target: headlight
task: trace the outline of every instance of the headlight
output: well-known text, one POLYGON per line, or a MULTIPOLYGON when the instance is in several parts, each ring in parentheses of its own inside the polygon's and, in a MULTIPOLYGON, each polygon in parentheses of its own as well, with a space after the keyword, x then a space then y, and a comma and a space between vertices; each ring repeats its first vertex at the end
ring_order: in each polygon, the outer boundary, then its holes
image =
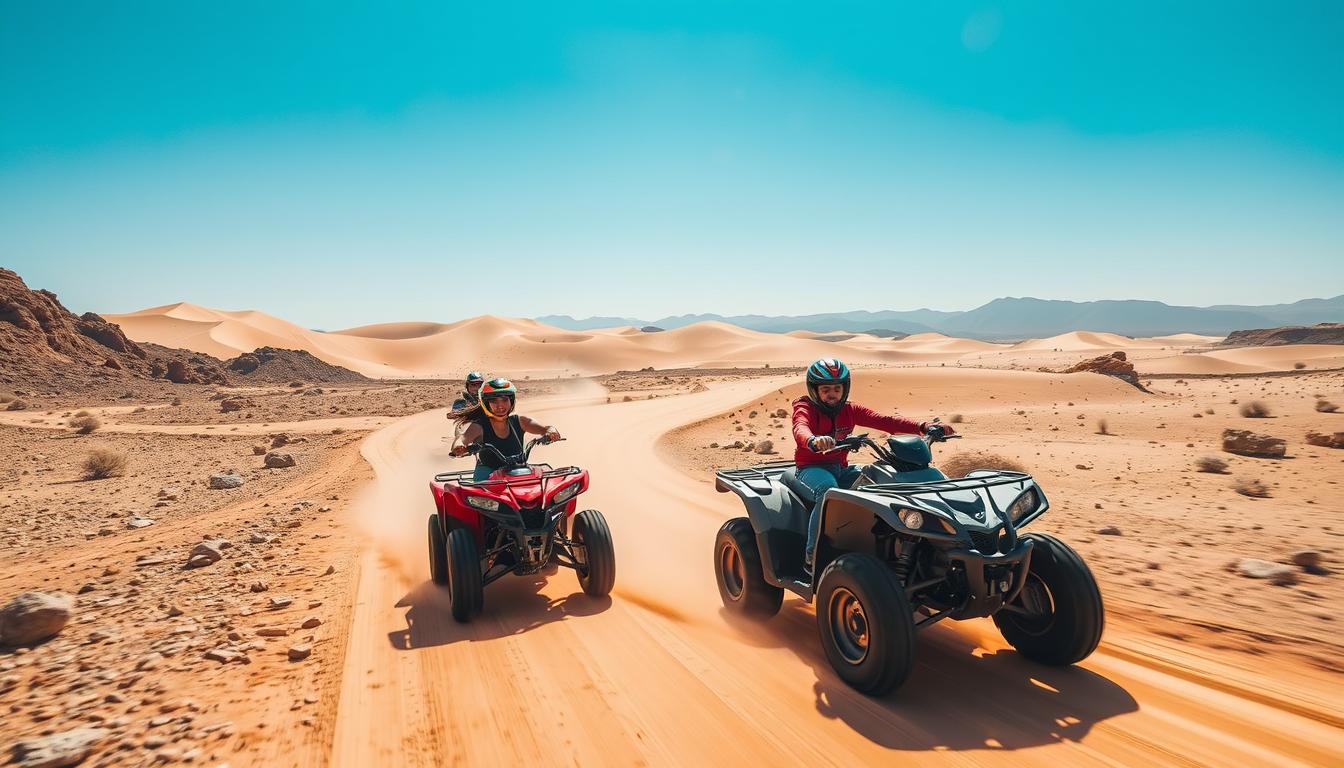
POLYGON ((1019 520, 1036 509, 1039 504, 1039 497, 1035 488, 1028 488, 1010 507, 1008 511, 1010 519, 1015 522, 1019 520))
POLYGON ((575 496, 580 491, 581 482, 576 482, 557 492, 553 498, 553 504, 560 504, 566 502, 575 496))
POLYGON ((480 496, 467 496, 466 500, 469 505, 475 508, 491 512, 498 511, 500 505, 497 500, 480 496))
POLYGON ((924 519, 922 513, 916 510, 910 509, 900 509, 897 514, 903 525, 912 530, 919 530, 923 525, 924 519))

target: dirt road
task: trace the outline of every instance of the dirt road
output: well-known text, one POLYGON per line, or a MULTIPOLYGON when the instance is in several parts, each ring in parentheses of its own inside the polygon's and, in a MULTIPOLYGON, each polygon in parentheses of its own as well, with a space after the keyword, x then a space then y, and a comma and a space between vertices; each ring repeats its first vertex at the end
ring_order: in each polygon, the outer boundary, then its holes
POLYGON ((433 505, 426 484, 433 469, 467 465, 448 458, 442 410, 403 419, 370 436, 362 450, 378 476, 358 506, 373 543, 363 552, 334 739, 333 764, 340 766, 540 763, 585 765, 875 764, 901 760, 916 764, 1113 765, 1344 765, 1344 735, 1337 713, 1231 685, 1202 669, 1177 668, 1145 655, 1141 635, 1117 636, 1114 626, 1098 652, 1077 669, 1052 669, 1025 662, 1007 647, 990 621, 941 624, 921 634, 917 671, 901 691, 881 701, 857 695, 836 680, 821 655, 810 605, 789 598, 779 616, 761 627, 736 627, 722 615, 710 565, 714 533, 724 519, 741 513, 735 500, 660 460, 655 443, 667 429, 722 412, 778 385, 757 380, 724 384, 699 394, 607 405, 601 397, 535 400, 522 411, 559 427, 569 442, 537 449, 534 460, 583 464, 595 477, 582 505, 603 509, 617 538, 617 591, 609 601, 584 597, 572 573, 563 569, 545 582, 511 576, 487 588, 484 613, 468 626, 452 622, 444 596, 428 580, 424 522, 433 505))

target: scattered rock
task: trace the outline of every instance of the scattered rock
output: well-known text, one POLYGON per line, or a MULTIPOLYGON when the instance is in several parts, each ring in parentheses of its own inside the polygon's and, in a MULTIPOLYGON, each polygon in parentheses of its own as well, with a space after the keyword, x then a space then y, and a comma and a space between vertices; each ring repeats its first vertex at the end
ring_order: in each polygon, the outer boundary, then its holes
POLYGON ((300 626, 303 629, 311 629, 320 626, 322 622, 318 617, 309 617, 304 620, 300 626))
POLYGON ((179 492, 177 488, 169 487, 164 487, 159 490, 157 494, 157 498, 169 501, 174 501, 178 499, 179 492))
POLYGON ((31 645, 54 636, 64 628, 72 617, 73 603, 70 597, 61 593, 46 593, 33 591, 20 594, 0 609, 0 645, 17 646, 31 645))
POLYGON ((323 573, 324 576, 334 574, 336 569, 335 569, 334 565, 328 565, 327 569, 323 573))
POLYGON ((260 593, 268 590, 268 586, 266 582, 262 581, 255 581, 250 586, 250 591, 253 593, 260 593))
POLYGON ((246 398, 238 397, 229 397, 220 401, 220 412, 225 413, 239 411, 248 408, 255 407, 253 403, 246 398))
POLYGON ((216 648, 206 652, 204 656, 206 659, 216 661, 222 663, 230 663, 236 661, 242 661, 247 658, 244 653, 225 648, 216 648))
POLYGON ((249 537, 249 542, 253 544, 262 544, 269 543, 271 539, 266 535, 256 532, 252 532, 249 537))
POLYGON ((1278 563, 1252 558, 1246 558, 1235 562, 1234 569, 1238 574, 1250 578, 1269 580, 1272 584, 1283 586, 1295 584, 1297 580, 1296 573, 1291 567, 1278 563))
POLYGON ((1305 549, 1293 552, 1290 559, 1292 564, 1301 568, 1305 571, 1317 575, 1323 575, 1327 573, 1326 569, 1321 566, 1322 557, 1320 552, 1315 550, 1305 549))
POLYGON ((260 444, 252 446, 253 455, 263 455, 267 453, 268 449, 266 446, 260 444))
POLYGON ((286 636, 290 633, 288 629, 281 627, 263 627, 256 631, 257 635, 265 637, 281 637, 286 636))
POLYGON ((205 559, 204 565, 209 565, 219 561, 223 556, 222 551, 225 547, 221 546, 222 540, 206 541, 198 543, 189 553, 189 567, 200 567, 196 560, 203 558, 205 559))
POLYGON ((311 654, 311 646, 306 644, 292 645, 288 650, 288 657, 290 661, 300 661, 308 658, 311 654))
POLYGON ((153 519, 137 516, 130 519, 127 524, 127 527, 131 529, 137 529, 147 527, 156 523, 153 519))
POLYGON ((212 489, 232 489, 241 487, 244 483, 244 478, 236 474, 221 473, 212 475, 209 480, 209 487, 212 489))
POLYGON ((84 760, 92 750, 109 736, 110 731, 102 728, 79 728, 34 739, 23 740, 14 744, 12 762, 19 768, 59 768, 76 765, 84 760))
POLYGON ((269 604, 272 609, 279 609, 284 608, 292 604, 293 598, 289 596, 277 596, 270 599, 269 604))
POLYGON ((296 466, 296 462, 294 458, 291 454, 274 451, 269 451, 265 456, 264 463, 266 468, 274 469, 292 467, 296 466))
POLYGON ((290 437, 284 433, 278 433, 272 437, 270 446, 272 449, 282 447, 290 443, 291 441, 290 437))
POLYGON ((1309 431, 1306 435, 1306 442, 1311 445, 1320 447, 1335 448, 1344 448, 1344 432, 1337 432, 1330 434, 1319 433, 1314 431, 1309 431))
POLYGON ((1096 530, 1096 533, 1100 535, 1119 536, 1123 535, 1120 529, 1114 526, 1105 526, 1096 530))
POLYGON ((1068 373, 1089 372, 1116 377, 1143 391, 1147 391, 1140 382, 1132 363, 1128 362, 1126 353, 1122 351, 1115 352, 1078 363, 1066 369, 1061 373, 1068 373))
POLYGON ((1245 430, 1231 429, 1224 429, 1222 436, 1222 449, 1226 452, 1241 455, 1264 458, 1283 458, 1286 453, 1286 442, 1282 439, 1245 430))

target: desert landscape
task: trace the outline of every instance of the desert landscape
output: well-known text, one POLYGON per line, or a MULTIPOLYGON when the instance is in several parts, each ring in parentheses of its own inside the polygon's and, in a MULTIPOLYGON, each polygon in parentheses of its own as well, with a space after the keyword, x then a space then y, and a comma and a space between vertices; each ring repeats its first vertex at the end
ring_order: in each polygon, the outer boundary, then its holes
POLYGON ((8 270, 0 273, 0 444, 7 459, 0 485, 0 736, 16 765, 433 765, 521 760, 592 765, 770 763, 1081 764, 1337 765, 1344 760, 1340 565, 1344 518, 1344 343, 1324 343, 1226 347, 1221 337, 1186 334, 1141 339, 1084 330, 1007 344, 923 333, 896 339, 849 332, 766 333, 710 321, 663 332, 629 327, 570 332, 525 319, 479 317, 450 324, 402 323, 318 333, 267 315, 177 304, 120 315, 76 315, 8 270), (1020 659, 987 619, 939 624, 920 634, 918 667, 896 695, 870 700, 840 684, 819 650, 811 605, 792 597, 771 623, 743 626, 722 610, 709 557, 717 528, 742 507, 713 488, 713 470, 791 457, 790 402, 804 394, 801 367, 817 357, 841 357, 855 367, 853 399, 881 411, 954 424, 964 439, 935 447, 942 468, 1021 467, 1038 479, 1053 507, 1032 529, 1056 533, 1080 550, 1102 587, 1108 624, 1099 651, 1076 668, 1048 668, 1020 659), (445 592, 430 581, 424 529, 432 474, 470 465, 448 455, 447 409, 467 368, 515 378, 521 412, 561 428, 567 442, 539 449, 535 460, 586 467, 594 478, 586 502, 611 520, 619 567, 611 598, 586 597, 568 570, 541 577, 508 577, 486 591, 486 611, 469 625, 452 621, 445 592))

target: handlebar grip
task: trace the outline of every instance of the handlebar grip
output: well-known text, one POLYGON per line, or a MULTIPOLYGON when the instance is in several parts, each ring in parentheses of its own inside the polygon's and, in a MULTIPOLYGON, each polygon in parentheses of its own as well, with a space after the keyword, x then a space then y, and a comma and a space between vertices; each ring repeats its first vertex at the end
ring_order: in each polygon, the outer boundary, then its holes
POLYGON ((466 446, 468 455, 473 455, 478 454, 481 450, 483 446, 479 443, 473 443, 466 446))

